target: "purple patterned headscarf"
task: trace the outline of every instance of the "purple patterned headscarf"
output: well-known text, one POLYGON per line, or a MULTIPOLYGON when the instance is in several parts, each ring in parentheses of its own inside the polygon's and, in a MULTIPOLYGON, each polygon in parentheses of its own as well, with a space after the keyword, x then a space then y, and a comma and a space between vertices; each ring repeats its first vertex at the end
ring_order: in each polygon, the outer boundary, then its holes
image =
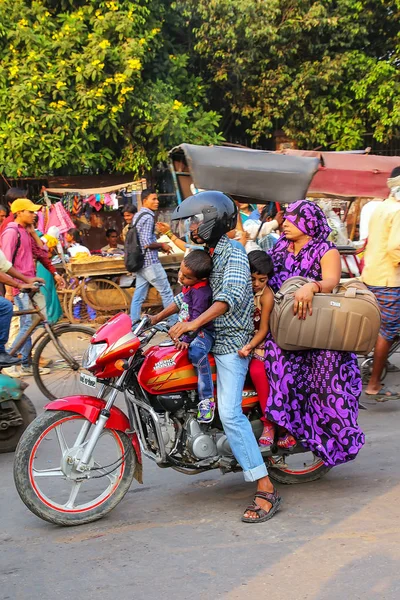
POLYGON ((285 212, 284 218, 294 224, 298 229, 318 242, 326 240, 331 232, 331 231, 324 213, 315 203, 305 200, 301 200, 289 205, 285 212))
POLYGON ((327 240, 331 230, 328 225, 327 220, 322 210, 315 203, 303 200, 290 204, 285 213, 285 218, 311 238, 296 256, 292 250, 293 243, 282 235, 272 250, 269 251, 274 267, 274 274, 268 283, 275 292, 280 288, 283 282, 290 277, 299 276, 321 280, 321 270, 320 261, 324 254, 336 246, 327 240))

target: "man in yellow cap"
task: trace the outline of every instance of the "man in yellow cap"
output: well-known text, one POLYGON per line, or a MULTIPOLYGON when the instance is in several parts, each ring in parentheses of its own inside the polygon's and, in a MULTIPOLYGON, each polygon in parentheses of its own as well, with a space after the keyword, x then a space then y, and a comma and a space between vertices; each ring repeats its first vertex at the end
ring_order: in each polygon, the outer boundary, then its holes
MULTIPOLYGON (((36 212, 41 209, 41 205, 36 205, 30 200, 26 198, 15 199, 10 208, 14 218, 14 222, 9 223, 3 232, 1 238, 1 248, 7 260, 19 271, 25 276, 31 278, 36 276, 36 268, 35 263, 36 259, 40 260, 45 252, 37 243, 33 224, 36 212)), ((15 376, 32 375, 31 356, 32 341, 29 337, 21 349, 22 361, 21 370, 9 374, 15 376)), ((30 306, 28 295, 20 292, 18 288, 6 287, 6 296, 10 301, 14 301, 19 310, 28 310, 30 306)), ((17 344, 32 324, 32 315, 21 315, 20 320, 20 330, 14 342, 13 347, 17 344)))

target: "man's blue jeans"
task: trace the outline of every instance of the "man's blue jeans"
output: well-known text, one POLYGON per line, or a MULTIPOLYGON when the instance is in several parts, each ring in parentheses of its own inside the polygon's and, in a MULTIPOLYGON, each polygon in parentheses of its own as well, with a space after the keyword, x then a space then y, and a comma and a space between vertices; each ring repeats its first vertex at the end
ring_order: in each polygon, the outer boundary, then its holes
POLYGON ((210 364, 208 359, 208 355, 214 343, 214 336, 202 329, 190 344, 188 352, 189 360, 191 361, 197 372, 198 378, 198 388, 199 400, 209 399, 214 397, 214 387, 210 364))
MULTIPOLYGON (((28 314, 19 316, 20 324, 19 332, 15 339, 11 349, 13 349, 19 342, 28 330, 32 323, 33 315, 28 314)), ((27 367, 30 363, 30 356, 32 345, 32 340, 30 336, 19 351, 22 357, 22 365, 27 367)), ((18 310, 28 310, 32 307, 30 301, 28 293, 21 293, 16 296, 14 300, 18 310)))
POLYGON ((231 354, 215 355, 217 370, 217 403, 219 415, 230 446, 235 457, 242 468, 246 481, 255 481, 265 477, 268 473, 249 421, 242 411, 242 393, 250 359, 240 357, 236 352, 231 354))
MULTIPOLYGON (((133 323, 140 319, 142 305, 146 298, 150 285, 154 287, 161 295, 163 306, 165 308, 172 303, 174 297, 166 273, 160 262, 143 268, 136 273, 135 291, 132 300, 130 314, 133 323)), ((177 321, 177 315, 174 315, 168 320, 171 325, 177 321)))
POLYGON ((0 296, 0 351, 1 353, 5 352, 5 346, 7 342, 9 335, 11 321, 13 313, 13 306, 11 302, 6 299, 2 296, 0 296))

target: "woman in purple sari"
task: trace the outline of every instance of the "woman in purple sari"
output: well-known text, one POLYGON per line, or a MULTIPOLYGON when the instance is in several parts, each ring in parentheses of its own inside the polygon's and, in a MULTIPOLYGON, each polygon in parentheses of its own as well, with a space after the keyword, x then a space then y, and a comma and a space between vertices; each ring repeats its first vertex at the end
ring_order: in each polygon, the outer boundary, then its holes
MULTIPOLYGON (((279 426, 281 436, 277 442, 280 447, 289 448, 295 444, 295 439, 301 439, 304 446, 323 459, 326 465, 334 466, 354 459, 366 440, 357 422, 358 412, 358 401, 362 388, 361 378, 356 356, 352 353, 326 350, 284 351, 277 346, 269 333, 265 348, 265 364, 270 385, 266 416, 279 426)), ((283 236, 269 253, 274 263, 274 274, 269 283, 275 293, 289 277, 302 276, 311 280, 295 293, 294 311, 298 318, 306 318, 307 312, 311 313, 313 296, 318 291, 331 292, 340 279, 341 267, 340 256, 334 245, 327 240, 330 230, 323 212, 315 203, 302 200, 288 206, 283 225, 283 236)))

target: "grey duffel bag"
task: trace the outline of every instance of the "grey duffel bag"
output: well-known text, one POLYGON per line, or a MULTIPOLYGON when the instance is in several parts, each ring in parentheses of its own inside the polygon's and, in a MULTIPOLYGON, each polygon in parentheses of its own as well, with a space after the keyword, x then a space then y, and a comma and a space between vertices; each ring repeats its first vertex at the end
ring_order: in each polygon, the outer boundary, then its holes
POLYGON ((271 315, 270 324, 271 333, 275 341, 281 349, 295 351, 309 349, 320 349, 344 351, 348 351, 365 354, 371 351, 375 344, 379 332, 381 321, 380 311, 375 296, 364 284, 357 280, 351 280, 336 286, 332 293, 315 293, 312 304, 313 314, 307 316, 305 320, 301 320, 293 313, 294 295, 301 286, 310 281, 302 277, 293 277, 286 280, 276 295, 274 308, 271 315))

